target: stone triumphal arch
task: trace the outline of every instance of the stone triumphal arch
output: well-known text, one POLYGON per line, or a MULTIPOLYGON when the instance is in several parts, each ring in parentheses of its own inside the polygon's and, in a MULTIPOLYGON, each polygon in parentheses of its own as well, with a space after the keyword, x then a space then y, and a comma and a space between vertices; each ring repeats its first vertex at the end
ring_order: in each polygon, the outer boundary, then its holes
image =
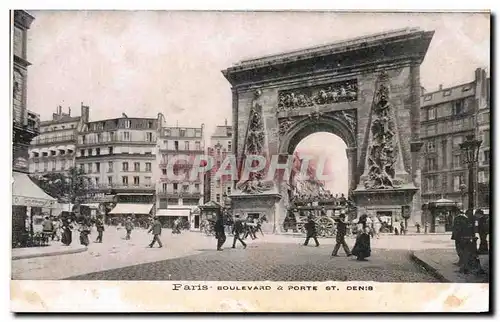
MULTIPOLYGON (((349 168, 349 194, 358 207, 358 213, 384 213, 399 219, 402 209, 410 209, 412 215, 419 218, 420 213, 419 152, 422 145, 420 138, 420 88, 419 71, 434 32, 415 29, 403 29, 288 53, 243 61, 222 72, 232 86, 233 102, 233 152, 239 160, 250 154, 290 156, 299 142, 308 135, 317 132, 330 132, 342 138, 346 143, 349 168)), ((279 233, 289 204, 286 184, 280 181, 254 184, 235 182, 235 188, 230 200, 235 212, 265 214, 269 221, 267 230, 279 233)))

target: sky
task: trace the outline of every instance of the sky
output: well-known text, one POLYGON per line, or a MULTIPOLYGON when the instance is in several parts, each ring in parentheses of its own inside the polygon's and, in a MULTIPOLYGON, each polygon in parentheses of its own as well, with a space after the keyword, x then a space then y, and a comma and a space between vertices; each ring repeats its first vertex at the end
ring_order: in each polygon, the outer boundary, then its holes
MULTIPOLYGON (((29 11, 35 18, 29 33, 28 46, 28 60, 32 63, 28 73, 28 109, 40 114, 42 120, 48 120, 59 104, 66 110, 70 105, 73 114, 78 115, 81 102, 90 106, 90 120, 120 117, 124 112, 130 117, 156 117, 158 112, 164 113, 168 125, 199 126, 204 123, 208 136, 217 125, 223 125, 226 118, 231 125, 231 89, 220 71, 243 59, 325 44, 341 40, 399 28, 414 27, 436 31, 421 69, 421 84, 429 91, 436 90, 441 83, 445 87, 473 80, 476 67, 489 67, 490 26, 489 15, 477 13, 344 13, 322 12, 211 12, 133 11, 29 11)), ((327 185, 333 192, 347 192, 347 162, 344 142, 330 134, 316 134, 303 140, 298 148, 319 148, 319 152, 340 160, 334 171, 335 182, 327 185)))

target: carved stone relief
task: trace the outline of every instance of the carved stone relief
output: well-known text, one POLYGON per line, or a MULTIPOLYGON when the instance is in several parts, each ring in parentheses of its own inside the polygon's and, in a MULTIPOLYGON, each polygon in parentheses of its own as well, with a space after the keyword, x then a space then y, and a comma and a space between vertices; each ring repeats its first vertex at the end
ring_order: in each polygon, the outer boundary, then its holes
POLYGON ((389 80, 386 73, 382 73, 379 79, 377 91, 376 90, 374 104, 372 108, 372 121, 370 126, 371 136, 371 144, 368 148, 368 156, 367 161, 368 175, 364 182, 365 189, 389 189, 396 188, 402 184, 396 180, 396 172, 395 165, 397 161, 398 155, 396 132, 393 109, 389 101, 389 80))
POLYGON ((358 96, 358 89, 357 80, 355 79, 319 86, 282 91, 279 92, 278 97, 278 112, 291 110, 303 107, 309 107, 317 105, 331 104, 335 103, 356 101, 358 96))

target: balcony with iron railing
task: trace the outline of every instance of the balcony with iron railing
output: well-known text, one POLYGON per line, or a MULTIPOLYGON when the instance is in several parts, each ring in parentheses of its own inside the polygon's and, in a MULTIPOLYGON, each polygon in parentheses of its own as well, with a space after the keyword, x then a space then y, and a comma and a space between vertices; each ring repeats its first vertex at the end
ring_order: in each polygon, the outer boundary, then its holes
POLYGON ((104 145, 107 145, 115 143, 122 143, 140 145, 156 145, 156 140, 149 140, 141 139, 143 140, 134 139, 112 138, 108 138, 104 139, 86 139, 85 141, 79 140, 78 141, 78 146, 104 145))
POLYGON ((167 191, 162 190, 157 192, 157 195, 164 197, 184 198, 200 198, 201 196, 201 192, 199 191, 194 191, 166 190, 167 191))
POLYGON ((95 185, 93 185, 97 188, 105 190, 106 189, 110 190, 108 189, 133 190, 155 190, 155 185, 154 183, 148 184, 133 184, 135 183, 126 184, 120 183, 122 184, 110 183, 100 183, 101 184, 95 185))
POLYGON ((49 138, 42 138, 38 137, 32 140, 31 145, 46 145, 56 143, 71 142, 75 143, 76 137, 75 135, 64 135, 66 136, 61 136, 49 138))

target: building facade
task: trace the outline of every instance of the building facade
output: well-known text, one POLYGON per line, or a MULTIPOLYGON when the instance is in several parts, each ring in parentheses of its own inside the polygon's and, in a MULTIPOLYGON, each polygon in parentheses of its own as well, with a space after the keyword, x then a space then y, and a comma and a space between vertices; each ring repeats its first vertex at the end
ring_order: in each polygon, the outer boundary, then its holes
POLYGON ((210 200, 214 201, 223 206, 228 206, 229 199, 226 197, 231 195, 232 189, 234 183, 231 180, 230 176, 226 176, 216 177, 216 172, 228 154, 230 154, 232 150, 232 136, 233 134, 232 127, 227 125, 227 120, 223 126, 217 126, 213 134, 210 138, 210 145, 207 152, 214 159, 215 165, 210 173, 210 178, 206 184, 210 193, 210 200))
POLYGON ((28 68, 31 64, 27 59, 27 45, 28 31, 34 19, 35 18, 25 11, 19 10, 14 10, 12 23, 13 37, 12 56, 13 60, 12 83, 12 107, 13 129, 13 167, 14 171, 20 171, 26 173, 29 171, 28 159, 29 157, 28 151, 31 140, 39 134, 39 115, 29 111, 27 108, 27 90, 28 68))
MULTIPOLYGON (((479 152, 479 156, 477 172, 477 190, 475 203, 478 208, 485 208, 489 207, 490 201, 490 162, 491 164, 490 154, 491 138, 490 125, 491 116, 490 111, 490 78, 487 78, 485 82, 476 87, 476 91, 481 91, 481 94, 478 100, 478 106, 476 131, 476 137, 482 141, 479 152)), ((487 75, 484 70, 481 70, 479 77, 483 78, 487 75)))
POLYGON ((191 228, 195 229, 199 228, 199 218, 191 217, 191 212, 199 205, 203 202, 203 174, 198 175, 196 178, 190 178, 190 173, 194 163, 195 158, 203 154, 205 150, 204 143, 204 125, 198 128, 180 127, 165 127, 161 129, 158 141, 158 163, 159 174, 157 188, 157 200, 158 214, 166 226, 171 225, 174 219, 178 217, 182 217, 190 222, 191 228), (168 168, 170 163, 175 177, 185 174, 183 179, 175 178, 168 175, 168 168), (174 163, 174 158, 184 158, 187 160, 181 160, 174 163))
MULTIPOLYGON (((467 171, 467 166, 464 162, 460 147, 468 135, 475 135, 483 140, 480 157, 478 173, 479 181, 489 182, 489 103, 487 86, 489 82, 484 69, 476 69, 474 81, 448 88, 440 87, 438 91, 421 94, 421 138, 424 144, 422 150, 421 176, 422 180, 422 203, 435 201, 442 198, 448 199, 466 205, 468 201, 467 189, 463 188, 469 185, 467 171)), ((488 207, 484 202, 481 206, 488 207)), ((477 195, 477 183, 475 189, 477 195)))
POLYGON ((40 122, 40 134, 32 140, 29 149, 29 172, 33 175, 43 175, 50 173, 65 172, 75 165, 76 138, 79 131, 81 131, 84 124, 89 122, 89 107, 81 104, 81 116, 71 116, 71 108, 69 108, 67 113, 62 112, 62 107, 59 106, 56 113, 53 113, 51 120, 40 122))
POLYGON ((130 118, 125 115, 121 118, 96 121, 85 123, 78 134, 76 146, 76 166, 84 171, 89 181, 89 185, 95 189, 94 198, 96 202, 114 200, 117 204, 110 214, 117 215, 121 214, 140 215, 154 214, 155 190, 155 181, 157 165, 156 160, 156 145, 158 131, 164 121, 163 115, 159 114, 157 118, 130 118))

